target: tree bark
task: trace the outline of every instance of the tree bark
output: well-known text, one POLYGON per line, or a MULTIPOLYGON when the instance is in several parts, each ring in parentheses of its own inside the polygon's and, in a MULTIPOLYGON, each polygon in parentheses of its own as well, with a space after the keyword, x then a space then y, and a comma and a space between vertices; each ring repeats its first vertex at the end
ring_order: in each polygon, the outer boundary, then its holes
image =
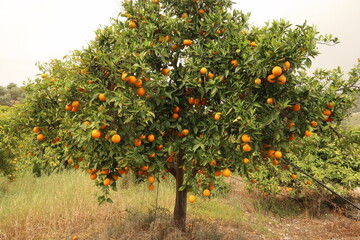
POLYGON ((184 172, 182 167, 183 165, 183 154, 178 154, 177 159, 175 171, 176 185, 176 197, 174 211, 174 220, 175 226, 179 228, 181 231, 185 231, 186 227, 186 219, 187 199, 187 189, 185 188, 184 190, 180 191, 178 190, 181 188, 184 178, 184 172))

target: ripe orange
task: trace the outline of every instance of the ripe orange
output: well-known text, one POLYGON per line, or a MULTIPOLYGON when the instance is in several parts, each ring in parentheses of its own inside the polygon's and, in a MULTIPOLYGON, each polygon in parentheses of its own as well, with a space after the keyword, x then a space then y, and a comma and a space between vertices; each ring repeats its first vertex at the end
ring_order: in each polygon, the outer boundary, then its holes
POLYGON ((72 239, 73 240, 77 240, 80 239, 76 236, 73 236, 72 239))
POLYGON ((277 82, 277 83, 281 85, 285 83, 287 79, 286 78, 284 75, 282 75, 278 77, 277 82))
POLYGON ((134 85, 135 87, 140 88, 142 85, 143 84, 141 79, 137 79, 134 85))
POLYGON ((231 64, 236 68, 238 65, 238 61, 236 59, 232 59, 234 60, 231 60, 230 64, 231 64))
POLYGON ((250 152, 251 150, 251 146, 248 144, 246 144, 242 146, 243 151, 246 152, 250 152))
POLYGON ((330 116, 332 112, 330 111, 332 110, 326 109, 321 112, 326 116, 330 116))
POLYGON ((38 134, 37 137, 38 142, 39 141, 43 141, 45 137, 43 134, 38 134))
POLYGON ((214 120, 218 121, 220 119, 221 115, 221 114, 222 113, 218 112, 214 115, 213 119, 214 117, 214 120))
POLYGON ((80 102, 78 101, 73 101, 71 105, 73 106, 71 107, 79 107, 80 106, 80 102))
POLYGON ((274 156, 276 159, 280 159, 282 156, 282 152, 280 151, 276 151, 274 152, 274 156))
POLYGON ((167 75, 170 71, 171 70, 167 68, 163 68, 161 71, 163 75, 167 75))
POLYGON ((289 141, 293 141, 295 138, 295 137, 294 133, 290 135, 289 140, 289 141))
POLYGON ((275 66, 272 70, 272 74, 274 74, 276 76, 280 76, 282 74, 282 70, 281 67, 277 66, 275 66))
POLYGON ((290 69, 291 65, 289 61, 285 61, 284 63, 285 67, 285 71, 286 70, 290 69))
POLYGON ((100 127, 100 129, 104 129, 108 126, 105 124, 104 124, 100 127))
POLYGON ((291 127, 295 126, 295 123, 294 122, 290 122, 288 125, 288 128, 291 129, 291 127))
POLYGON ((131 21, 129 24, 129 27, 132 28, 136 28, 137 26, 136 22, 135 21, 131 21))
POLYGON ((276 151, 274 150, 270 150, 272 149, 268 150, 267 155, 270 157, 274 158, 275 156, 274 155, 276 151))
POLYGON ((335 105, 334 104, 333 102, 330 102, 326 104, 326 107, 330 109, 331 108, 335 105))
POLYGON ((294 180, 297 178, 295 174, 291 174, 291 178, 294 180))
POLYGON ((313 126, 313 128, 317 127, 318 123, 315 121, 311 121, 310 124, 312 128, 313 126))
POLYGON ((207 69, 204 67, 203 66, 200 70, 200 74, 203 75, 207 73, 207 69))
POLYGON ((215 75, 213 73, 209 73, 208 75, 209 79, 213 79, 215 75))
POLYGON ((163 147, 163 145, 158 145, 160 146, 156 146, 156 150, 161 151, 163 147))
POLYGON ((224 177, 228 177, 231 176, 231 171, 228 169, 224 169, 222 173, 224 177))
POLYGON ((274 104, 274 102, 273 98, 267 98, 266 103, 269 104, 274 104))
POLYGON ((114 143, 119 143, 121 140, 121 136, 117 134, 116 134, 112 136, 111 141, 114 143))
POLYGON ((270 83, 275 83, 276 79, 276 75, 272 74, 271 74, 267 76, 267 81, 270 83))
POLYGON ((179 114, 177 113, 173 113, 172 118, 176 120, 177 119, 179 118, 179 114))
POLYGON ((249 180, 253 183, 256 183, 256 179, 251 179, 249 180))
POLYGON ((310 137, 312 134, 312 132, 308 130, 306 130, 304 134, 305 136, 310 137))
POLYGON ((302 107, 298 104, 294 104, 293 106, 292 104, 292 110, 295 111, 299 111, 301 108, 302 107))
POLYGON ((251 41, 253 42, 250 42, 250 46, 252 47, 256 47, 257 45, 255 41, 251 41))
POLYGON ((148 187, 149 190, 154 190, 155 186, 152 184, 151 183, 148 187))
POLYGON ((133 146, 137 146, 136 147, 141 145, 142 143, 143 142, 139 139, 135 139, 133 144, 135 145, 133 146))
POLYGON ((188 100, 188 102, 190 105, 194 105, 195 99, 192 97, 191 96, 188 100))
POLYGON ((34 127, 33 130, 34 133, 37 133, 41 131, 42 130, 38 127, 34 127))
POLYGON ((41 74, 41 78, 46 78, 48 76, 45 74, 41 74))
POLYGON ((106 187, 107 186, 111 184, 111 179, 107 178, 103 181, 103 183, 106 187))
POLYGON ((72 106, 70 103, 69 105, 67 105, 65 106, 65 110, 70 111, 71 111, 73 107, 72 106))
POLYGON ((155 178, 151 176, 148 177, 148 182, 150 183, 154 183, 155 182, 155 178))
POLYGON ((128 83, 134 85, 135 84, 137 80, 135 76, 129 76, 127 79, 128 83))
POLYGON ((188 136, 189 134, 189 130, 187 129, 183 129, 181 133, 183 136, 188 136))
POLYGON ((104 102, 105 100, 106 102, 106 96, 103 94, 99 94, 99 97, 98 95, 99 100, 104 102))
POLYGON ((243 161, 244 164, 246 164, 250 162, 251 161, 247 158, 244 158, 243 161))
POLYGON ((198 14, 204 14, 206 12, 202 9, 199 9, 198 12, 198 14))
POLYGON ((244 134, 241 136, 241 140, 246 143, 251 141, 251 137, 246 134, 244 134))
POLYGON ((171 48, 172 51, 175 51, 178 47, 178 45, 173 45, 171 48))
POLYGON ((178 106, 174 106, 172 111, 174 112, 172 113, 179 113, 180 109, 178 106))
POLYGON ((205 197, 209 197, 211 194, 211 193, 209 189, 205 189, 203 192, 203 194, 205 197))
POLYGON ((194 195, 190 195, 188 198, 188 200, 191 204, 192 203, 196 202, 196 197, 194 195))
POLYGON ((274 165, 278 165, 279 163, 279 161, 275 159, 274 158, 273 163, 274 165))
POLYGON ((91 181, 92 180, 95 180, 97 178, 97 174, 96 173, 92 173, 90 176, 91 181))
POLYGON ((260 80, 262 79, 258 78, 254 80, 255 85, 260 85, 262 81, 260 80))
POLYGON ((306 184, 311 185, 312 183, 309 179, 306 183, 306 184))
POLYGON ((155 136, 152 134, 148 135, 147 138, 148 142, 153 142, 155 140, 155 136))
POLYGON ((138 96, 144 96, 146 94, 146 90, 143 88, 141 87, 137 89, 137 92, 138 96))
POLYGON ((94 129, 96 130, 92 130, 91 134, 92 138, 98 139, 98 137, 99 139, 101 135, 101 131, 99 130, 94 129))
POLYGON ((187 39, 183 41, 183 45, 187 46, 191 46, 192 42, 192 40, 187 39))

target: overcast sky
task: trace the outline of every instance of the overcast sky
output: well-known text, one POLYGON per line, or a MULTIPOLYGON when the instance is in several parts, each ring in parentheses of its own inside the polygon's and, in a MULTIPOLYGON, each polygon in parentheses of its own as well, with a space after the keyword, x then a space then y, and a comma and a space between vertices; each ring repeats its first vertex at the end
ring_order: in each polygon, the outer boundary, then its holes
MULTIPOLYGON (((29 78, 33 78, 39 73, 35 62, 46 62, 54 58, 61 58, 72 50, 79 49, 87 45, 88 41, 94 38, 94 32, 98 27, 109 25, 111 17, 116 17, 120 10, 120 0, 0 0, 0 85, 4 86, 11 82, 21 85, 29 78)), ((316 58, 312 69, 319 67, 329 69, 339 66, 348 71, 360 56, 360 0, 271 0, 236 0, 235 8, 251 13, 250 22, 256 25, 260 25, 269 20, 282 18, 289 20, 294 24, 302 24, 306 19, 310 25, 316 25, 321 33, 330 33, 340 38, 341 43, 333 47, 320 46, 321 55, 316 58)))

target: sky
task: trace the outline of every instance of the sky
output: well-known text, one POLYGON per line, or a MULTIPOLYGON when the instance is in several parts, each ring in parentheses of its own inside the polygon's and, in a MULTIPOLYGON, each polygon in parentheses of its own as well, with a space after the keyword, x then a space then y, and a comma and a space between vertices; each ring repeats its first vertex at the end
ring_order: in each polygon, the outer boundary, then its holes
MULTIPOLYGON (((15 0, 7 1, 1 0, 0 5, 0 85, 5 86, 11 82, 22 85, 29 79, 34 79, 36 75, 40 73, 35 64, 39 62, 47 62, 55 58, 60 59, 71 51, 85 47, 89 41, 95 37, 94 31, 99 27, 110 25, 110 18, 116 18, 121 9, 120 0, 15 0)), ((233 0, 236 9, 251 13, 250 22, 255 25, 260 26, 265 22, 280 18, 288 20, 294 25, 301 24, 306 20, 311 25, 315 25, 320 33, 328 33, 340 38, 340 44, 333 46, 319 46, 321 55, 317 56, 310 71, 319 68, 331 69, 339 66, 346 72, 353 67, 360 56, 360 0, 257 0, 233 0)))

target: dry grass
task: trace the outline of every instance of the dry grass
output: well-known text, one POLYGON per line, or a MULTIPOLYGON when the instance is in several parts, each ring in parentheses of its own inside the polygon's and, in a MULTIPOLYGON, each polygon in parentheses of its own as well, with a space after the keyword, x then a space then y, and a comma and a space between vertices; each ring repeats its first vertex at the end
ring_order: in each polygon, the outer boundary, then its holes
POLYGON ((35 178, 31 176, 24 176, 9 186, 5 179, 0 179, 0 190, 2 194, 0 198, 0 239, 24 239, 28 240, 53 239, 69 239, 73 236, 77 236, 81 239, 203 239, 219 239, 223 234, 218 232, 215 226, 217 220, 226 221, 244 221, 239 205, 232 205, 227 201, 216 198, 212 200, 198 199, 197 204, 188 206, 188 213, 190 226, 186 234, 174 228, 172 224, 172 210, 175 198, 174 191, 174 182, 169 180, 157 185, 154 191, 148 191, 146 183, 135 185, 130 176, 122 180, 120 190, 112 193, 113 204, 98 205, 96 199, 97 189, 92 182, 82 173, 67 172, 39 178, 35 178), (204 225, 204 218, 208 223, 204 225))

